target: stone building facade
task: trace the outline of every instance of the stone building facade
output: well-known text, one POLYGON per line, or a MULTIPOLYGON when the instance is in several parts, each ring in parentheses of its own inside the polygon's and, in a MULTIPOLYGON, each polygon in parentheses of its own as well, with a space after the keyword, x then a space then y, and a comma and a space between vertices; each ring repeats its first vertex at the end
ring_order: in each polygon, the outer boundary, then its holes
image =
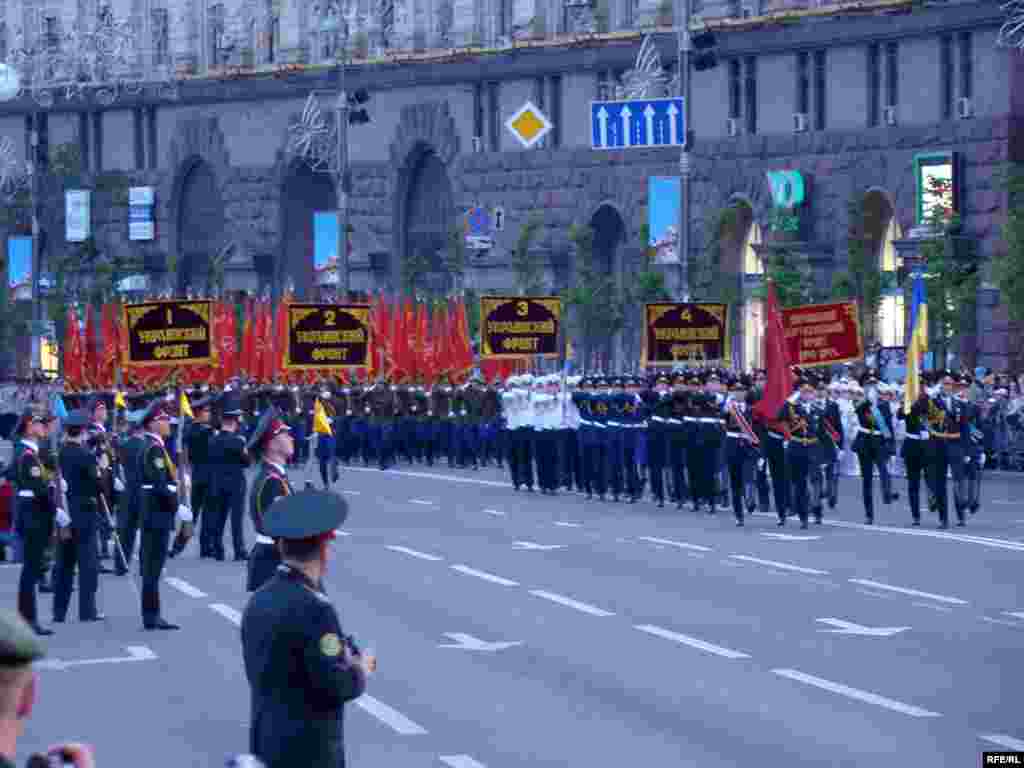
MULTIPOLYGON (((954 167, 963 232, 986 262, 999 251, 1007 201, 997 179, 1002 164, 1020 159, 1021 56, 996 45, 1002 14, 996 1, 923 3, 895 0, 852 6, 786 7, 744 2, 697 3, 697 17, 717 32, 719 65, 694 74, 690 118, 695 154, 689 263, 697 276, 694 298, 709 279, 725 274, 737 287, 741 308, 734 328, 736 359, 756 363, 758 302, 751 295, 772 244, 773 202, 767 172, 798 171, 806 186, 799 227, 786 241, 822 292, 846 265, 849 202, 856 200, 873 213, 872 249, 887 270, 917 251, 920 198, 916 170, 922 159, 947 157, 954 167), (735 209, 727 232, 717 232, 723 208, 735 209)), ((462 287, 481 292, 515 289, 510 260, 520 228, 532 214, 544 223, 533 246, 543 263, 547 288, 560 291, 573 280, 574 260, 567 229, 574 223, 594 226, 597 254, 619 282, 628 281, 640 262, 649 177, 678 175, 679 149, 591 150, 590 101, 615 96, 617 79, 633 66, 643 35, 651 35, 670 74, 675 64, 678 1, 472 0, 396 0, 371 7, 360 0, 345 14, 352 34, 346 88, 368 88, 370 123, 349 129, 352 170, 352 288, 364 291, 400 289, 403 259, 425 253, 443 283, 439 253, 469 207, 501 206, 507 223, 490 251, 470 253, 462 287), (525 151, 503 124, 528 99, 542 109, 556 126, 539 147, 525 151)), ((327 110, 337 83, 336 38, 319 23, 333 6, 290 0, 220 4, 178 0, 163 14, 157 0, 114 0, 114 15, 149 18, 150 58, 172 65, 182 80, 174 101, 126 94, 108 109, 59 101, 41 120, 49 147, 70 143, 82 148, 82 185, 113 175, 156 191, 156 241, 129 242, 126 204, 97 188, 92 226, 100 251, 141 253, 154 274, 172 267, 171 285, 199 290, 214 255, 229 253, 229 283, 250 290, 312 287, 312 214, 335 208, 334 178, 312 170, 289 152, 289 133, 311 91, 324 91, 327 110)), ((967 361, 1003 368, 1018 351, 986 265, 973 328, 962 350, 967 361)), ((15 25, 51 6, 62 10, 61 25, 76 23, 66 2, 0 0, 0 54, 20 44, 15 25)), ((0 131, 24 153, 33 105, 26 99, 0 105, 0 131)), ((893 293, 885 299, 878 341, 902 346, 903 301, 893 293)), ((63 235, 62 205, 53 205, 43 223, 63 235)), ((625 337, 616 349, 622 364, 635 360, 636 344, 625 337)), ((88 15, 96 10, 85 1, 73 11, 88 15)), ((59 235, 48 239, 48 250, 64 246, 59 235)))

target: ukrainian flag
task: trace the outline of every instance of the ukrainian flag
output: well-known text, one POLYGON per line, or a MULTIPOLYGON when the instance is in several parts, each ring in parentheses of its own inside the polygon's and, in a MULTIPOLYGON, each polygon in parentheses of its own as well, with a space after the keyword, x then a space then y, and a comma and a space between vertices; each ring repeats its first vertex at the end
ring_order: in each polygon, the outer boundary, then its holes
POLYGON ((928 338, 927 334, 928 320, 927 299, 923 273, 917 272, 913 277, 909 341, 907 349, 907 360, 904 405, 905 410, 908 414, 911 407, 921 393, 921 361, 928 348, 928 338))

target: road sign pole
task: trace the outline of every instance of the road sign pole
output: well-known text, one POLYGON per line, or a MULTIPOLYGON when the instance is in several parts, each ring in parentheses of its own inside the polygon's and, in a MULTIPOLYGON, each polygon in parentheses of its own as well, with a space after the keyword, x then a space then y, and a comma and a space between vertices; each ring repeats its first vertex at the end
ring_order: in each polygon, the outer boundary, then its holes
POLYGON ((681 192, 678 246, 679 284, 676 295, 684 301, 689 301, 689 277, 690 235, 690 182, 691 162, 690 155, 691 143, 687 112, 691 103, 691 63, 692 41, 690 35, 690 27, 692 15, 692 0, 683 0, 683 17, 678 36, 679 48, 679 73, 680 95, 683 99, 684 110, 683 121, 683 143, 679 161, 681 181, 680 188, 681 192))

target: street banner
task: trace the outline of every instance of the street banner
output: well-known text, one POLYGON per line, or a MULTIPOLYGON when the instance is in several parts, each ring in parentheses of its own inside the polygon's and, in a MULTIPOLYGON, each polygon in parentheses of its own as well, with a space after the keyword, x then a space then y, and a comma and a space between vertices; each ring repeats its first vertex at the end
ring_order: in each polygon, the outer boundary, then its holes
POLYGON ((645 348, 648 365, 659 366, 716 363, 729 364, 731 360, 729 333, 729 305, 722 303, 650 303, 645 306, 645 348))
POLYGON ((549 358, 559 358, 559 337, 561 314, 561 299, 557 297, 530 297, 484 296, 480 300, 481 335, 480 357, 484 359, 521 358, 525 355, 549 358))
POLYGON ((213 315, 213 302, 209 300, 164 300, 125 305, 123 326, 127 331, 123 362, 126 366, 141 365, 158 365, 175 366, 183 364, 213 364, 215 360, 215 348, 212 341, 211 326, 213 315))
POLYGON ((834 303, 796 307, 782 310, 784 328, 789 359, 791 364, 806 367, 820 366, 850 362, 864 358, 858 315, 858 306, 856 300, 834 303))
POLYGON ((681 182, 679 177, 653 177, 648 178, 648 209, 649 247, 655 249, 655 264, 679 264, 678 238, 681 204, 681 182))
POLYGON ((337 285, 339 278, 338 267, 339 263, 338 252, 338 217, 336 211, 314 212, 313 217, 313 232, 314 244, 313 262, 314 284, 319 285, 337 285))
POLYGON ((370 304, 299 304, 288 304, 287 348, 284 363, 285 370, 306 370, 352 368, 363 368, 369 364, 370 341, 370 304))
POLYGON ((9 297, 17 301, 30 301, 32 297, 32 286, 33 278, 32 267, 33 257, 32 238, 28 236, 9 236, 7 241, 8 293, 9 297))

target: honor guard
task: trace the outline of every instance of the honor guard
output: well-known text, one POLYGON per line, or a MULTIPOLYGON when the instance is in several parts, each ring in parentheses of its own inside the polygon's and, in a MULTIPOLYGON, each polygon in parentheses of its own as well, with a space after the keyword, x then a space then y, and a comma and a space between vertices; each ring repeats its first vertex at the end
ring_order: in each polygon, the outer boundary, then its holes
POLYGON ((981 483, 985 456, 984 433, 980 427, 981 410, 976 400, 977 397, 984 397, 984 393, 979 389, 974 389, 972 377, 966 373, 961 375, 957 387, 958 399, 962 402, 967 415, 967 438, 964 444, 966 459, 964 469, 966 477, 966 492, 965 505, 971 515, 975 515, 980 506, 981 483))
POLYGON ((874 469, 877 465, 881 483, 884 503, 890 504, 894 497, 891 487, 891 480, 888 469, 889 445, 894 439, 894 425, 892 413, 887 403, 879 399, 877 374, 869 371, 861 378, 861 384, 865 389, 867 399, 856 408, 858 423, 858 433, 853 446, 859 460, 862 480, 862 493, 866 524, 873 524, 874 520, 873 485, 874 469))
POLYGON ((823 379, 819 386, 819 398, 823 405, 822 424, 826 438, 822 443, 822 455, 824 479, 824 495, 830 509, 837 507, 838 495, 839 460, 845 439, 842 414, 837 397, 839 386, 838 382, 827 386, 823 379))
MULTIPOLYGON (((820 414, 812 405, 815 395, 815 385, 811 379, 805 378, 799 384, 799 394, 795 402, 791 399, 781 407, 776 418, 784 428, 788 437, 788 444, 786 454, 792 491, 791 499, 793 510, 800 520, 802 529, 808 528, 809 506, 809 475, 816 465, 821 428, 820 414)), ((816 515, 815 522, 820 523, 821 517, 816 515)))
MULTIPOLYGON (((113 442, 113 437, 107 429, 108 408, 103 399, 98 396, 90 399, 86 407, 89 422, 88 427, 88 445, 100 459, 100 490, 107 502, 110 509, 115 507, 120 492, 124 490, 123 485, 118 477, 118 458, 113 442)), ((100 561, 111 559, 111 541, 113 532, 105 514, 100 519, 97 531, 97 543, 100 561)), ((110 569, 100 565, 100 573, 110 573, 110 569)))
POLYGON ((145 410, 137 410, 128 412, 126 417, 129 427, 129 433, 121 442, 118 449, 120 465, 123 467, 125 491, 118 506, 118 530, 121 549, 115 553, 115 573, 122 575, 127 574, 134 551, 141 518, 142 494, 141 488, 142 482, 141 474, 142 456, 147 444, 141 420, 145 410))
POLYGON ((741 376, 729 383, 730 395, 723 409, 726 433, 725 440, 725 453, 730 485, 730 493, 737 527, 742 527, 744 523, 744 505, 751 514, 755 507, 753 492, 755 464, 759 454, 760 438, 756 435, 753 426, 752 398, 750 394, 751 382, 749 376, 741 376))
MULTIPOLYGON (((315 451, 318 462, 321 480, 325 490, 329 488, 331 484, 339 480, 338 451, 338 437, 334 434, 319 433, 316 437, 317 442, 315 451)), ((332 399, 332 392, 326 387, 320 391, 320 402, 329 421, 333 425, 338 416, 337 405, 332 399)))
POLYGON ((75 410, 63 422, 67 432, 65 445, 60 452, 59 462, 62 478, 67 485, 66 498, 68 506, 68 516, 63 526, 59 537, 53 608, 54 622, 64 623, 69 608, 76 565, 78 572, 79 620, 85 622, 99 621, 104 618, 98 611, 96 600, 99 576, 99 564, 96 540, 102 513, 99 499, 103 474, 97 456, 85 444, 90 415, 84 410, 75 410))
POLYGON ((956 385, 958 377, 947 371, 941 376, 941 390, 929 399, 928 410, 928 425, 933 466, 931 474, 941 527, 948 528, 949 520, 947 475, 952 475, 954 502, 959 526, 964 526, 967 503, 967 481, 964 465, 969 456, 965 445, 969 437, 969 415, 965 406, 956 396, 956 385))
POLYGON ((367 675, 377 667, 374 657, 362 655, 355 642, 343 633, 337 613, 321 587, 331 540, 348 515, 347 503, 338 495, 322 491, 308 490, 278 500, 266 510, 263 531, 280 542, 283 562, 274 569, 267 584, 251 597, 242 617, 241 631, 245 670, 251 691, 250 751, 269 768, 344 768, 344 746, 344 705, 364 693, 367 675))
POLYGON ((665 486, 664 477, 668 459, 668 439, 672 409, 671 380, 666 374, 659 374, 655 381, 653 390, 645 392, 643 396, 649 413, 647 443, 649 472, 652 496, 660 509, 665 505, 665 486))
MULTIPOLYGON (((212 497, 211 486, 213 475, 210 459, 210 445, 214 432, 210 423, 211 417, 212 397, 207 397, 192 403, 193 420, 187 425, 183 438, 184 456, 182 460, 191 470, 191 483, 190 502, 195 526, 199 526, 201 520, 205 531, 207 527, 206 518, 212 497)), ((185 545, 183 538, 179 536, 175 541, 170 554, 172 558, 181 553, 185 545)), ((201 534, 200 539, 200 558, 212 556, 201 534)))
POLYGON ((907 474, 908 500, 912 517, 912 526, 919 526, 921 514, 920 495, 922 477, 926 482, 926 487, 930 487, 929 472, 929 450, 928 411, 929 399, 923 388, 920 395, 911 406, 908 413, 901 404, 896 417, 905 422, 905 434, 901 454, 907 474))
POLYGON ((294 444, 289 428, 273 407, 264 412, 248 445, 248 454, 261 456, 261 463, 253 485, 250 497, 250 513, 256 534, 256 543, 249 555, 247 590, 255 591, 261 588, 273 575, 280 562, 280 555, 273 538, 265 531, 264 520, 265 514, 276 499, 292 494, 285 467, 294 450, 294 444))
POLYGON ((53 418, 38 407, 30 407, 23 412, 14 433, 18 439, 14 446, 14 455, 16 499, 15 512, 16 529, 23 543, 23 559, 18 592, 18 611, 38 635, 51 635, 52 630, 41 627, 38 621, 36 588, 42 573, 44 552, 52 535, 56 512, 53 493, 54 468, 45 466, 40 456, 40 445, 48 435, 53 418))
POLYGON ((191 521, 191 513, 180 501, 177 469, 168 452, 165 442, 170 434, 170 417, 163 401, 157 400, 148 406, 141 419, 144 431, 145 444, 140 470, 142 507, 140 561, 142 581, 141 606, 144 629, 150 630, 176 630, 180 627, 164 619, 161 612, 159 585, 169 549, 170 539, 177 518, 186 523, 191 521))
POLYGON ((211 488, 212 502, 202 527, 201 538, 207 556, 223 561, 225 556, 223 539, 227 523, 230 518, 234 558, 237 562, 249 559, 245 545, 243 528, 246 487, 245 468, 249 466, 250 459, 245 440, 240 431, 241 399, 237 392, 230 391, 223 394, 220 402, 221 414, 221 429, 210 442, 209 460, 213 473, 211 488))

